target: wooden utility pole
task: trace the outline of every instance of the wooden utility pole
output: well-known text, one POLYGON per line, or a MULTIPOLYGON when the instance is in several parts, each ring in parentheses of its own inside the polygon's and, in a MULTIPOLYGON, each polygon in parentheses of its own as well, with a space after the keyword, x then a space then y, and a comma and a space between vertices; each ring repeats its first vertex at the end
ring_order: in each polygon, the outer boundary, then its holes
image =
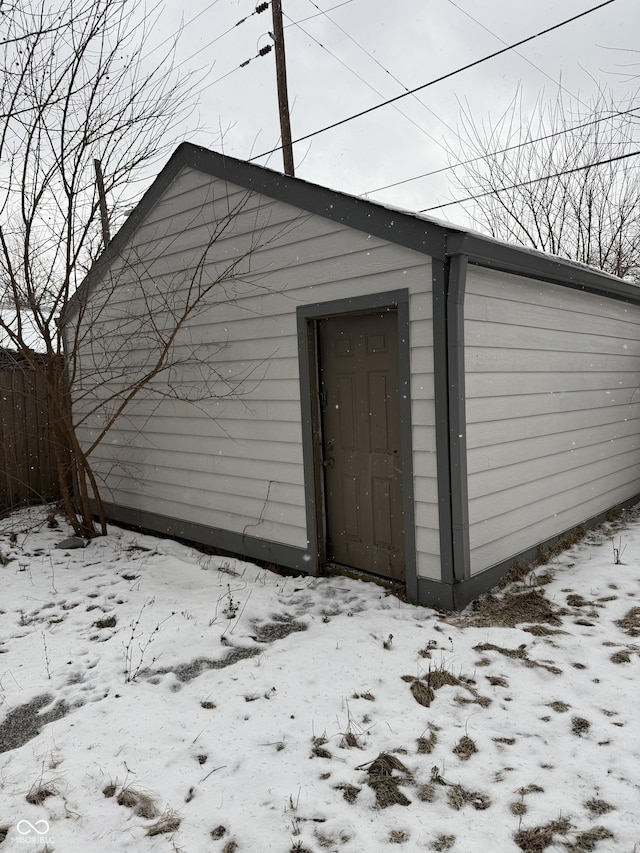
POLYGON ((284 169, 286 175, 294 176, 294 167, 287 86, 283 20, 282 15, 282 0, 271 0, 273 23, 273 34, 275 45, 275 51, 279 113, 282 145, 284 169))
POLYGON ((96 176, 101 221, 104 246, 105 249, 110 241, 110 231, 103 176, 100 159, 94 159, 94 165, 96 176))

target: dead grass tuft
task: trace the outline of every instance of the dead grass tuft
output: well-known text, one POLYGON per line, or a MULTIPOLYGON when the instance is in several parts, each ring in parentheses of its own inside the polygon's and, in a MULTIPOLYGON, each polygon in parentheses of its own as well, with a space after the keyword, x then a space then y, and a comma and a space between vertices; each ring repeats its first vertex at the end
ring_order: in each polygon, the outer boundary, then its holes
POLYGON ((553 606, 540 590, 535 588, 523 590, 516 588, 499 597, 492 595, 476 603, 474 611, 462 615, 460 619, 464 620, 464 624, 477 627, 515 627, 522 623, 541 623, 560 624, 559 618, 553 606))
POLYGON ((525 644, 521 644, 517 649, 512 649, 498 646, 491 643, 483 643, 472 647, 477 651, 495 651, 511 659, 521 660, 529 668, 541 668, 553 674, 562 674, 562 670, 551 664, 534 661, 529 659, 525 644))
POLYGON ((474 741, 466 735, 461 738, 452 751, 461 760, 468 760, 473 754, 478 752, 478 749, 474 741))
POLYGON ((487 679, 492 686, 497 686, 506 687, 508 686, 508 682, 506 678, 502 676, 487 676, 487 679))
POLYGON ((8 834, 10 827, 11 826, 6 826, 2 825, 4 826, 0 826, 0 844, 5 840, 8 834))
POLYGON ((410 834, 402 830, 392 830, 389 835, 388 843, 399 844, 405 843, 410 839, 410 834))
POLYGON ((525 796, 531 793, 543 793, 544 789, 540 786, 534 783, 526 786, 523 786, 516 791, 521 796, 525 796))
POLYGON ((117 803, 122 806, 132 809, 136 815, 145 819, 153 819, 158 817, 160 813, 151 795, 139 790, 135 789, 130 786, 125 786, 121 790, 117 797, 117 803))
POLYGON ((486 810, 491 804, 490 798, 486 795, 478 792, 468 790, 459 784, 455 784, 448 786, 447 795, 448 800, 451 807, 456 810, 461 810, 465 805, 470 804, 477 810, 486 810))
POLYGON ((629 610, 622 619, 616 620, 615 624, 623 630, 628 635, 632 637, 640 637, 640 607, 634 607, 629 610))
POLYGON ((221 853, 234 853, 238 850, 238 846, 237 841, 231 840, 226 843, 222 849, 221 853))
POLYGON ((341 790, 343 794, 344 799, 349 803, 354 803, 357 797, 361 790, 359 787, 348 784, 341 784, 334 786, 336 790, 341 790))
POLYGON ((395 804, 407 806, 412 802, 399 790, 399 785, 408 785, 413 783, 413 777, 409 770, 400 760, 390 753, 380 753, 373 761, 365 765, 361 765, 358 769, 366 769, 368 775, 367 784, 375 791, 377 806, 382 809, 395 804))
POLYGON ((585 807, 594 815, 602 815, 616 809, 616 807, 605 801, 597 798, 593 798, 590 800, 585 802, 585 807))
POLYGON ((483 707, 488 707, 492 700, 487 697, 480 696, 467 680, 454 675, 442 666, 436 669, 430 669, 427 674, 420 679, 409 676, 400 676, 403 680, 411 683, 411 692, 417 702, 425 707, 430 707, 431 703, 435 697, 435 692, 444 686, 452 686, 461 687, 468 691, 473 698, 469 699, 462 696, 456 696, 455 700, 460 704, 475 703, 483 707))
POLYGON ((518 816, 522 816, 526 814, 528 809, 525 803, 521 801, 515 801, 510 804, 510 810, 514 815, 518 816))
POLYGON ((98 620, 92 624, 99 629, 110 628, 114 628, 117 623, 116 617, 112 616, 98 620))
POLYGON ((439 851, 439 853, 450 850, 453 846, 455 842, 455 836, 446 834, 442 834, 435 839, 430 846, 435 851, 439 851))
POLYGON ((560 629, 555 629, 549 628, 543 625, 533 625, 522 628, 522 630, 531 634, 539 637, 565 634, 569 633, 560 629))
POLYGON ((417 791, 418 799, 423 802, 428 802, 430 803, 434 801, 436 796, 436 790, 434 785, 430 783, 426 783, 418 786, 417 791))
POLYGON ((587 732, 590 727, 590 722, 585 719, 580 717, 574 716, 571 722, 571 729, 572 733, 578 736, 582 736, 583 733, 587 732))
POLYGON ((328 743, 327 742, 327 738, 320 736, 312 738, 313 745, 311 757, 317 757, 331 759, 332 755, 328 750, 324 749, 324 744, 328 743))
POLYGON ((45 781, 40 779, 32 785, 25 797, 28 803, 38 806, 42 805, 46 799, 53 796, 57 796, 60 792, 57 780, 53 780, 45 781))
POLYGON ((551 845, 554 841, 554 835, 559 834, 564 835, 569 831, 571 824, 565 817, 539 826, 528 829, 521 829, 514 834, 514 840, 517 846, 525 853, 539 853, 551 845))
POLYGON ((630 663, 631 659, 629 652, 625 650, 621 650, 614 653, 610 656, 610 660, 615 664, 630 663))
POLYGON ((567 845, 567 849, 576 853, 584 851, 594 851, 599 841, 612 839, 616 836, 609 830, 602 826, 595 826, 577 834, 574 844, 567 845))
POLYGON ((167 809, 154 824, 147 828, 146 836, 153 836, 165 834, 177 831, 181 823, 181 818, 179 814, 172 809, 167 809))
POLYGON ((430 754, 437 744, 438 739, 436 733, 437 727, 433 726, 430 726, 430 732, 429 737, 420 736, 417 740, 418 746, 417 750, 418 754, 430 754))
POLYGON ((418 679, 413 679, 411 685, 411 692, 416 702, 425 707, 429 707, 435 695, 433 690, 429 685, 418 679))
POLYGON ((546 704, 558 713, 568 712, 570 706, 566 703, 562 701, 554 701, 546 704))

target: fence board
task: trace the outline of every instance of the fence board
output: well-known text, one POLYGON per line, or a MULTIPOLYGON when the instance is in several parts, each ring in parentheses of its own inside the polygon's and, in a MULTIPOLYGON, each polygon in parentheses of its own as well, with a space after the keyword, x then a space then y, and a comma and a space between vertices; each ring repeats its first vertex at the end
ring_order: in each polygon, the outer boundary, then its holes
POLYGON ((59 498, 52 433, 48 413, 46 383, 44 375, 34 370, 18 357, 0 351, 0 512, 24 503, 31 503, 59 498))

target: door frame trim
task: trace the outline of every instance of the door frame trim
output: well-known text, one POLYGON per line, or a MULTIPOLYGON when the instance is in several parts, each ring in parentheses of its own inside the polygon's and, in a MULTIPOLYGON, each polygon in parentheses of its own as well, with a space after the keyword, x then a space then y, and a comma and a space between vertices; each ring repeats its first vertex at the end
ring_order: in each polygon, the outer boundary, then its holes
POLYGON ((413 478, 409 322, 409 292, 408 288, 310 304, 297 307, 298 348, 300 375, 300 390, 307 531, 308 535, 309 573, 319 575, 326 563, 326 530, 320 435, 321 425, 318 346, 315 321, 326 318, 354 314, 374 313, 386 308, 395 308, 398 327, 398 356, 401 486, 404 527, 405 584, 408 598, 416 602, 418 590, 416 560, 413 478))

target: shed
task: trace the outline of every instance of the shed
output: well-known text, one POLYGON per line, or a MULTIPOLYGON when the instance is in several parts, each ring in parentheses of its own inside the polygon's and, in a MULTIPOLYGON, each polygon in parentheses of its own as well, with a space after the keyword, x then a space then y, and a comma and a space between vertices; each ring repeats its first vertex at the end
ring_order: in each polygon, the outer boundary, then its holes
POLYGON ((146 311, 161 325, 177 294, 205 279, 219 284, 179 333, 185 358, 159 374, 141 396, 133 398, 92 456, 112 520, 192 540, 243 556, 317 574, 336 565, 404 582, 410 600, 456 610, 493 586, 512 564, 578 526, 599 520, 610 508, 640 500, 640 289, 597 270, 348 195, 186 143, 180 145, 90 273, 64 322, 80 343, 73 402, 84 447, 90 447, 104 420, 95 401, 122 402, 124 383, 149 359, 146 311))

